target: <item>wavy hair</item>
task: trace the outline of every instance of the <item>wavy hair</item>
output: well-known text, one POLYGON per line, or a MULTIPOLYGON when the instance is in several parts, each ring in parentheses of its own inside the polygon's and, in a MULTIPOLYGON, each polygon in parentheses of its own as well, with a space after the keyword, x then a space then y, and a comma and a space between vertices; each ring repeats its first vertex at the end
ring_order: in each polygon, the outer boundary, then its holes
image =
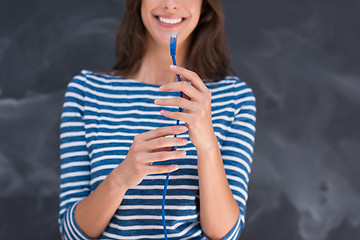
MULTIPOLYGON (((223 79, 230 73, 235 74, 230 65, 230 52, 224 31, 224 14, 219 0, 203 0, 202 6, 202 10, 198 24, 190 36, 190 42, 188 50, 186 54, 186 64, 184 67, 196 72, 202 78, 209 82, 218 81, 223 79)), ((145 41, 146 29, 141 18, 141 0, 127 0, 126 5, 126 10, 122 21, 117 31, 115 41, 115 49, 117 62, 112 69, 104 72, 125 77, 135 74, 140 68, 143 56, 146 50, 145 41)))

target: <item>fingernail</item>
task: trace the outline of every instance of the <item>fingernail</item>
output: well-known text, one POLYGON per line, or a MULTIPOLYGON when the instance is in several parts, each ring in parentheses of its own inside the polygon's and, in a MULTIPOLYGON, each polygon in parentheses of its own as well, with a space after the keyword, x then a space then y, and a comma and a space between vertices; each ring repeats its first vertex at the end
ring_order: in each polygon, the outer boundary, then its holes
POLYGON ((179 130, 183 131, 187 130, 187 127, 185 126, 179 126, 179 130))
POLYGON ((172 69, 176 69, 178 67, 174 65, 170 65, 171 70, 172 69))

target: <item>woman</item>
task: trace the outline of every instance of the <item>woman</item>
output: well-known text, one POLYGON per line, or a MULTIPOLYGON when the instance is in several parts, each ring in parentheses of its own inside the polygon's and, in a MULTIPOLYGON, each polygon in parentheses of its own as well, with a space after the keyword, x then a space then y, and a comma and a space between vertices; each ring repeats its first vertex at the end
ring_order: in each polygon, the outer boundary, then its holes
POLYGON ((166 173, 171 173, 166 198, 165 211, 168 239, 237 239, 244 225, 247 187, 252 159, 255 129, 255 99, 251 89, 236 77, 227 76, 229 69, 229 54, 223 30, 223 14, 218 0, 128 0, 125 16, 117 34, 116 43, 118 61, 113 70, 97 73, 85 69, 70 82, 65 97, 61 126, 61 178, 59 223, 63 239, 164 239, 164 233, 161 215, 161 208, 164 183, 166 173), (180 67, 171 66, 171 58, 169 54, 170 32, 178 32, 177 60, 180 67), (177 82, 175 72, 182 77, 182 82, 177 82), (176 126, 177 119, 184 123, 176 126), (178 147, 175 151, 171 151, 172 146, 178 147), (183 108, 184 112, 178 112, 179 107, 183 108), (181 90, 184 97, 178 97, 181 90))

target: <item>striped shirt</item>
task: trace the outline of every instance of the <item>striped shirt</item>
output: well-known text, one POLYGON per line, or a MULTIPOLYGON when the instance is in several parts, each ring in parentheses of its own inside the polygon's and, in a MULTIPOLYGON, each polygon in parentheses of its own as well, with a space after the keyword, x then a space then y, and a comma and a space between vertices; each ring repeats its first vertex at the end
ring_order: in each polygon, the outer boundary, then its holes
MULTIPOLYGON (((62 239, 90 239, 78 226, 74 217, 74 210, 77 204, 91 193, 105 179, 108 174, 124 160, 136 135, 161 127, 176 125, 176 120, 168 118, 160 114, 160 110, 179 111, 178 107, 154 105, 154 100, 160 98, 170 98, 180 96, 178 91, 160 92, 157 85, 140 82, 136 80, 99 74, 89 70, 82 70, 80 74, 76 75, 68 85, 61 117, 60 135, 61 165, 60 208, 58 218, 62 239)), ((236 77, 229 76, 222 80, 214 83, 204 82, 212 94, 212 114, 213 128, 216 135, 228 181, 234 197, 239 206, 240 212, 239 218, 233 227, 223 239, 238 239, 245 222, 245 211, 248 194, 247 190, 252 161, 255 131, 256 111, 255 98, 251 89, 247 84, 236 77)), ((170 174, 165 207, 168 239, 209 239, 201 229, 199 218, 199 187, 197 167, 197 154, 195 146, 191 142, 187 131, 177 136, 188 140, 187 145, 177 147, 178 150, 185 149, 187 156, 158 163, 160 165, 175 163, 179 165, 180 169, 170 174)), ((128 190, 106 229, 98 239, 164 239, 161 210, 163 190, 166 174, 147 175, 140 184, 128 190)), ((179 125, 186 125, 181 120, 179 125)))

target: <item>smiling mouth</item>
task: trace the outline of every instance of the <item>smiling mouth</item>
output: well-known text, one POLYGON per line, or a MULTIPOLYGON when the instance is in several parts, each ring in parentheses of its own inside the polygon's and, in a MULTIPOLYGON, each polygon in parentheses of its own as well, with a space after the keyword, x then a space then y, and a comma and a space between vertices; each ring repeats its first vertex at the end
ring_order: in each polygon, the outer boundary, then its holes
POLYGON ((184 18, 166 18, 159 16, 154 16, 161 22, 167 24, 178 24, 184 21, 186 19, 184 18))

